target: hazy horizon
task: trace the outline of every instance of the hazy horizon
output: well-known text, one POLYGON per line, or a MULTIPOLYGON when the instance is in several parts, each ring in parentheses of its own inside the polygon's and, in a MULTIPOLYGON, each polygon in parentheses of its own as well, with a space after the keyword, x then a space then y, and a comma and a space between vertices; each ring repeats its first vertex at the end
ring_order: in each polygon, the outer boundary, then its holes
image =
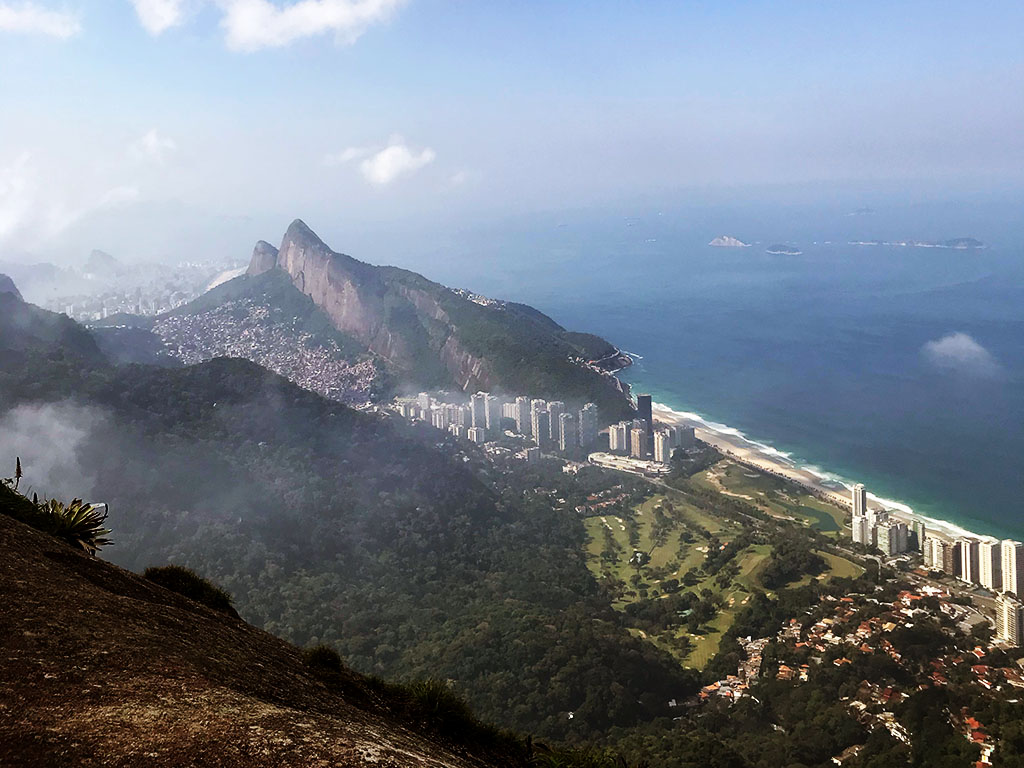
POLYGON ((0 96, 19 110, 0 125, 0 260, 74 262, 96 247, 128 260, 241 257, 256 238, 277 239, 291 218, 303 217, 338 248, 353 251, 395 230, 396 259, 425 234, 537 213, 755 199, 769 205, 884 206, 993 197, 1016 204, 1024 192, 1024 103, 1013 95, 1024 74, 1024 57, 1017 36, 1024 14, 1020 4, 905 3, 810 7, 804 3, 622 6, 615 4, 448 4, 426 0, 328 0, 272 3, 265 0, 139 0, 110 3, 0 0, 0 68, 18 75, 0 80, 0 96))

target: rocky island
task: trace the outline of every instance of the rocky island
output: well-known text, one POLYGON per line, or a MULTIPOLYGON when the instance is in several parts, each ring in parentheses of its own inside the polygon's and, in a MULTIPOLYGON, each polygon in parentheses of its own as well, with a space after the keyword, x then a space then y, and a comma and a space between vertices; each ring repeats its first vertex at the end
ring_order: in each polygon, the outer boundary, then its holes
POLYGON ((751 245, 731 236, 723 236, 725 235, 716 237, 708 243, 709 246, 716 247, 736 247, 741 248, 750 246, 751 245))

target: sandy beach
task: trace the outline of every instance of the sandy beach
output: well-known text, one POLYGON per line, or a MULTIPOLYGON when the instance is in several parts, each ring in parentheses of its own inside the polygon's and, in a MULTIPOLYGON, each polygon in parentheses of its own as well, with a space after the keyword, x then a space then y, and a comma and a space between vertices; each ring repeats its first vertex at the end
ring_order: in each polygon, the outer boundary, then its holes
MULTIPOLYGON (((767 445, 750 440, 737 430, 726 426, 710 423, 696 414, 676 411, 663 404, 653 403, 652 407, 654 418, 666 424, 679 424, 694 427, 697 438, 717 448, 723 453, 741 462, 765 472, 796 482, 822 498, 847 509, 851 506, 850 486, 837 479, 830 479, 827 474, 815 472, 792 461, 786 454, 767 445)), ((948 522, 915 514, 911 508, 901 503, 871 495, 869 489, 869 507, 887 510, 891 516, 909 524, 915 519, 924 521, 928 535, 949 540, 971 537, 983 540, 994 540, 994 537, 974 533, 948 522)))

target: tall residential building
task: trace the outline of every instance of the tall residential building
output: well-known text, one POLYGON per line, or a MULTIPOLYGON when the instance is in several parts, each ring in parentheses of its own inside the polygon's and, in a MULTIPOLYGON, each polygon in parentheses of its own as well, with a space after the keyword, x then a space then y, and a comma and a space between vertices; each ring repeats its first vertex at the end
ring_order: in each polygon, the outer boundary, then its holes
POLYGON ((577 446, 578 431, 577 420, 574 414, 570 413, 562 413, 559 418, 559 447, 561 451, 569 451, 577 446))
POLYGON ((647 457, 647 434, 645 429, 641 427, 633 427, 630 432, 630 456, 634 458, 638 458, 642 459, 647 457))
POLYGON ((449 425, 449 432, 456 437, 461 439, 466 437, 466 428, 464 425, 457 423, 453 423, 449 425))
POLYGON ((448 410, 443 407, 436 407, 431 410, 431 420, 434 427, 439 429, 446 430, 449 425, 448 410))
POLYGON ((561 414, 565 412, 565 404, 561 401, 552 401, 548 403, 548 411, 550 415, 550 438, 554 443, 558 443, 560 439, 560 423, 559 419, 561 414))
POLYGON ((579 442, 582 447, 588 448, 597 442, 598 432, 598 409, 595 403, 588 403, 583 406, 579 413, 579 442))
POLYGON ((550 442, 550 415, 546 408, 532 411, 531 419, 533 438, 534 442, 539 446, 546 445, 550 442))
POLYGON ((1024 641, 1024 605, 1018 600, 1005 594, 1000 596, 997 607, 997 618, 996 627, 998 639, 1019 647, 1024 641))
POLYGON ((927 540, 927 534, 925 522, 917 518, 913 518, 911 526, 911 535, 908 544, 908 549, 925 553, 925 543, 927 540))
POLYGON ((970 583, 979 583, 980 579, 979 554, 979 547, 980 543, 977 539, 970 538, 966 539, 961 539, 958 543, 960 550, 960 571, 957 577, 964 581, 970 583))
POLYGON ((514 402, 506 402, 501 405, 501 412, 502 418, 507 419, 515 420, 517 415, 517 404, 514 402))
POLYGON ((652 396, 649 394, 637 394, 637 406, 638 418, 644 422, 644 426, 648 435, 653 434, 653 425, 652 396))
POLYGON ((984 588, 998 592, 1002 590, 1002 562, 1001 543, 996 540, 984 540, 979 543, 979 582, 984 588))
POLYGON ((483 444, 486 440, 486 430, 482 427, 471 427, 467 432, 467 436, 470 441, 477 444, 483 444))
POLYGON ((515 416, 517 433, 524 435, 528 435, 531 429, 530 416, 530 399, 524 396, 518 396, 515 401, 516 409, 515 416))
POLYGON ((420 392, 417 397, 417 403, 420 408, 424 411, 429 411, 431 404, 431 398, 428 393, 420 392))
POLYGON ((852 538, 855 543, 871 546, 872 542, 872 529, 867 518, 863 516, 854 516, 851 521, 852 533, 852 538))
POLYGON ((503 405, 502 399, 494 395, 487 394, 485 399, 486 427, 492 436, 496 436, 500 433, 501 427, 501 422, 503 415, 502 411, 503 405))
POLYGON ((696 442, 695 431, 692 426, 682 425, 675 425, 670 428, 672 430, 674 447, 683 448, 688 448, 693 446, 696 442))
POLYGON ((866 514, 867 510, 867 493, 864 485, 857 483, 852 490, 852 507, 854 516, 862 516, 866 514))
POLYGON ((875 532, 875 546, 885 555, 896 555, 907 551, 908 539, 908 528, 905 523, 894 520, 889 520, 878 525, 875 532))
POLYGON ((530 405, 530 429, 528 434, 539 444, 544 441, 549 437, 550 430, 545 433, 539 432, 537 426, 537 414, 541 412, 546 412, 547 404, 543 399, 536 398, 531 400, 530 405))
POLYGON ((629 454, 629 438, 631 426, 629 422, 620 422, 609 427, 609 450, 613 453, 629 454))
POLYGON ((1009 592, 1019 597, 1024 597, 1024 544, 1011 540, 1004 540, 1001 545, 1002 561, 1002 588, 1004 592, 1009 592))
POLYGON ((667 430, 660 430, 654 434, 654 457, 655 461, 665 464, 670 464, 673 451, 674 451, 673 440, 673 434, 667 430))
POLYGON ((486 429, 487 425, 486 410, 486 404, 488 393, 482 392, 478 392, 471 396, 470 403, 471 426, 486 429))

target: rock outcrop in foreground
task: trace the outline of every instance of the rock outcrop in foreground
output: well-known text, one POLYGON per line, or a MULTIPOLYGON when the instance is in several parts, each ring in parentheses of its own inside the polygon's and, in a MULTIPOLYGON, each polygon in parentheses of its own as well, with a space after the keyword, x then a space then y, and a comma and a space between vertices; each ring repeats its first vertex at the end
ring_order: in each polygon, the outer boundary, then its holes
POLYGON ((206 607, 66 545, 0 513, 0 766, 331 766, 466 768, 502 764, 480 759, 465 750, 406 727, 365 680, 343 670, 327 685, 306 665, 299 650, 235 618, 206 607))

